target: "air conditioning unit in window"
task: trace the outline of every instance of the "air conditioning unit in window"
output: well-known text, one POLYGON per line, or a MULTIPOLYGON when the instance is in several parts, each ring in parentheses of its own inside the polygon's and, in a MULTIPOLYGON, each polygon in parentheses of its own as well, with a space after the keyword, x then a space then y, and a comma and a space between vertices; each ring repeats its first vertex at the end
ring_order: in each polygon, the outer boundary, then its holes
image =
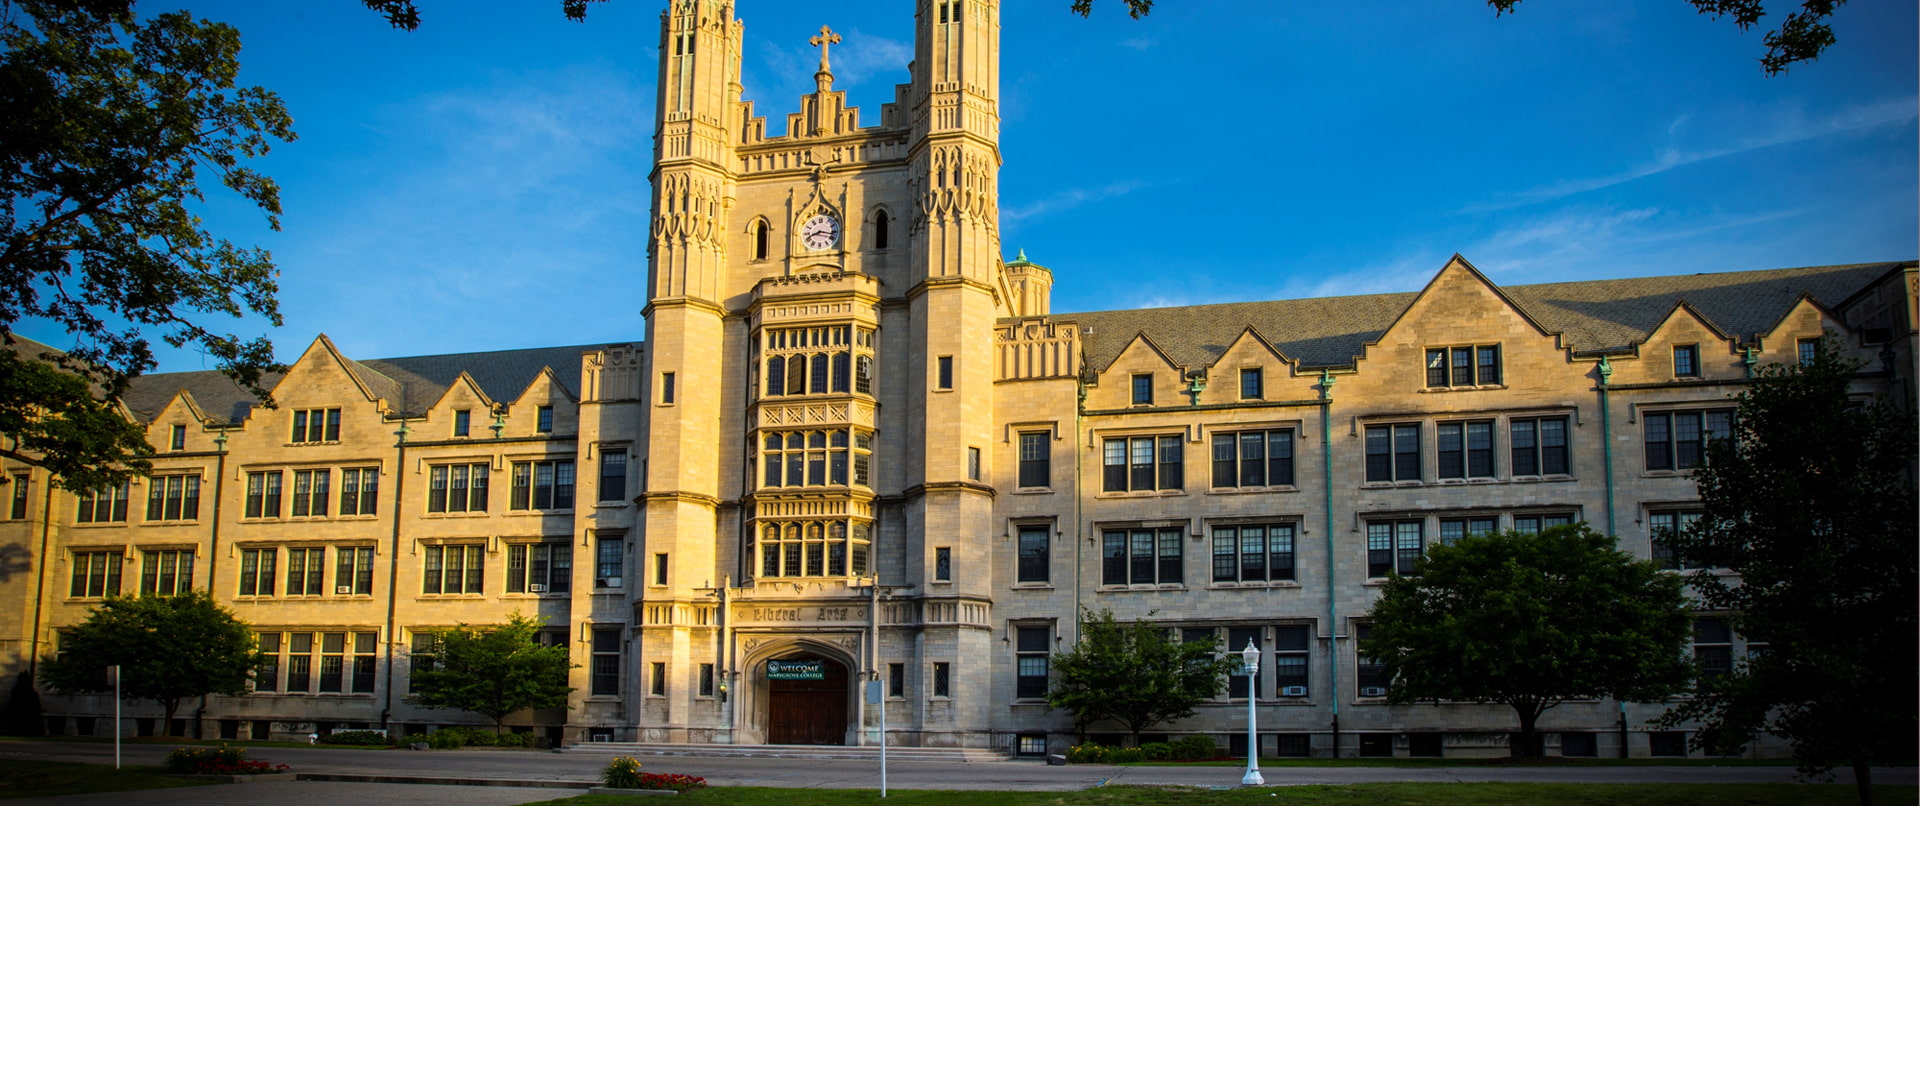
POLYGON ((1386 696, 1387 690, 1383 687, 1373 686, 1361 687, 1361 696, 1366 697, 1382 697, 1386 696))
POLYGON ((619 588, 623 587, 623 579, 619 577, 600 578, 595 587, 602 588, 619 588))
POLYGON ((337 594, 345 595, 351 593, 351 585, 338 585, 335 590, 337 594))
POLYGON ((1291 686, 1286 686, 1281 689, 1282 696, 1289 697, 1306 697, 1309 689, 1305 686, 1293 685, 1291 686))
POLYGON ((534 583, 527 586, 528 593, 544 593, 546 590, 546 586, 542 584, 534 583))

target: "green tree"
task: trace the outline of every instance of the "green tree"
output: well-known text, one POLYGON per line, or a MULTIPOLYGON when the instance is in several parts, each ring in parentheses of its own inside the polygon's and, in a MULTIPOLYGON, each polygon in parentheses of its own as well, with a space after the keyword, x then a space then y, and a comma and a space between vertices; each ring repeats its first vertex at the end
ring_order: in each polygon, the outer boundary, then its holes
POLYGON ((1916 616, 1917 573, 1914 417, 1884 396, 1862 402, 1852 396, 1860 368, 1822 341, 1811 364, 1767 366, 1738 398, 1732 439, 1714 442, 1695 478, 1702 501, 1699 521, 1669 539, 1686 565, 1723 568, 1733 574, 1700 570, 1691 581, 1705 609, 1729 612, 1742 637, 1757 643, 1729 676, 1703 681, 1694 697, 1669 711, 1660 724, 1699 723, 1699 744, 1732 752, 1764 732, 1789 740, 1803 773, 1821 776, 1840 764, 1851 766, 1862 804, 1871 801, 1871 762, 1916 756, 1916 655, 1920 655, 1920 617, 1916 616))
POLYGON ((244 307, 280 324, 271 255, 212 237, 194 211, 204 172, 263 213, 276 230, 281 206, 276 183, 245 163, 295 135, 280 98, 261 88, 237 86, 240 40, 234 28, 173 11, 136 21, 128 3, 111 0, 9 0, 0 6, 0 435, 8 436, 0 455, 46 466, 71 490, 86 491, 150 469, 143 431, 120 412, 119 402, 131 379, 154 367, 150 330, 174 347, 198 346, 237 382, 271 405, 260 380, 279 369, 266 336, 247 341, 208 329, 206 315, 242 316, 244 307), (24 347, 11 328, 27 318, 49 319, 71 333, 78 344, 60 354, 24 347))
POLYGON ((1495 702, 1510 706, 1519 718, 1522 753, 1538 754, 1536 724, 1543 712, 1567 700, 1609 697, 1632 701, 1654 701, 1685 690, 1692 670, 1683 657, 1689 627, 1682 579, 1618 550, 1613 539, 1577 525, 1551 528, 1536 534, 1509 532, 1433 545, 1416 561, 1412 575, 1389 577, 1372 609, 1362 654, 1389 670, 1389 700, 1400 703, 1428 700, 1495 702))
POLYGON ((194 592, 170 596, 108 597, 78 626, 61 631, 58 654, 43 663, 40 680, 62 694, 107 693, 113 689, 106 670, 111 664, 120 666, 122 692, 125 697, 154 701, 162 707, 168 732, 178 734, 173 724, 177 710, 185 699, 213 694, 243 695, 261 658, 252 629, 204 593, 194 592))
POLYGON ((1114 723, 1131 732, 1136 745, 1147 728, 1190 716, 1198 704, 1219 695, 1222 679, 1238 658, 1222 657, 1214 640, 1179 642, 1170 628, 1144 620, 1120 622, 1110 610, 1082 612, 1079 640, 1073 649, 1051 657, 1053 684, 1047 699, 1050 705, 1072 712, 1081 738, 1095 724, 1114 723))
POLYGON ((489 717, 499 729, 506 715, 525 709, 566 707, 569 698, 568 673, 572 667, 566 647, 539 645, 536 638, 541 624, 516 612, 505 625, 476 627, 463 624, 439 636, 432 653, 414 653, 410 684, 413 699, 423 707, 465 710, 489 717))

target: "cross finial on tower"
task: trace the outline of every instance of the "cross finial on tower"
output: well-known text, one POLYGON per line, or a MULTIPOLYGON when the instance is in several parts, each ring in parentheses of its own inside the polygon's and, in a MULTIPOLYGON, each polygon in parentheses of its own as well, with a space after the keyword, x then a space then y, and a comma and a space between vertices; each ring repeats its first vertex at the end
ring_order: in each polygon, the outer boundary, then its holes
POLYGON ((821 51, 820 67, 819 71, 823 73, 830 72, 829 57, 829 47, 842 41, 841 36, 832 32, 828 26, 823 24, 818 34, 809 39, 809 44, 819 47, 821 51))

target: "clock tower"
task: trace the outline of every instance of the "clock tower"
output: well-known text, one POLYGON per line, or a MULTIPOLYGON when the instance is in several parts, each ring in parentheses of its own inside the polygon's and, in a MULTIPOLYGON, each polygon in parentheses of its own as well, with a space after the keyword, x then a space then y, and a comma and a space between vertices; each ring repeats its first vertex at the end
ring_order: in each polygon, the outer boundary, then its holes
POLYGON ((820 51, 814 86, 776 135, 740 92, 743 29, 728 0, 676 0, 663 17, 648 286, 645 521, 633 549, 644 579, 635 595, 637 724, 643 740, 860 743, 876 737, 862 684, 878 678, 905 699, 887 718, 897 744, 958 745, 960 731, 986 726, 987 694, 955 695, 942 679, 990 665, 993 491, 989 488, 995 318, 1009 314, 998 244, 998 0, 918 0, 911 76, 870 126, 833 86, 832 55, 841 38, 825 25, 807 40, 820 51))

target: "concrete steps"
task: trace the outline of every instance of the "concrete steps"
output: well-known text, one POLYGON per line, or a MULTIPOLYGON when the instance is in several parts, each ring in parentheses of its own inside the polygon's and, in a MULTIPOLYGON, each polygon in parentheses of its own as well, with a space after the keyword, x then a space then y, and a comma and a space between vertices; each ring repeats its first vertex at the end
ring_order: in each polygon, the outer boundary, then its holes
MULTIPOLYGON (((627 755, 647 759, 679 757, 714 757, 878 760, 879 747, 862 746, 754 745, 676 743, 592 742, 571 744, 564 752, 610 756, 627 755)), ((1011 761, 1014 754, 986 749, 949 747, 915 748, 889 746, 887 750, 888 760, 954 763, 1011 761)))

